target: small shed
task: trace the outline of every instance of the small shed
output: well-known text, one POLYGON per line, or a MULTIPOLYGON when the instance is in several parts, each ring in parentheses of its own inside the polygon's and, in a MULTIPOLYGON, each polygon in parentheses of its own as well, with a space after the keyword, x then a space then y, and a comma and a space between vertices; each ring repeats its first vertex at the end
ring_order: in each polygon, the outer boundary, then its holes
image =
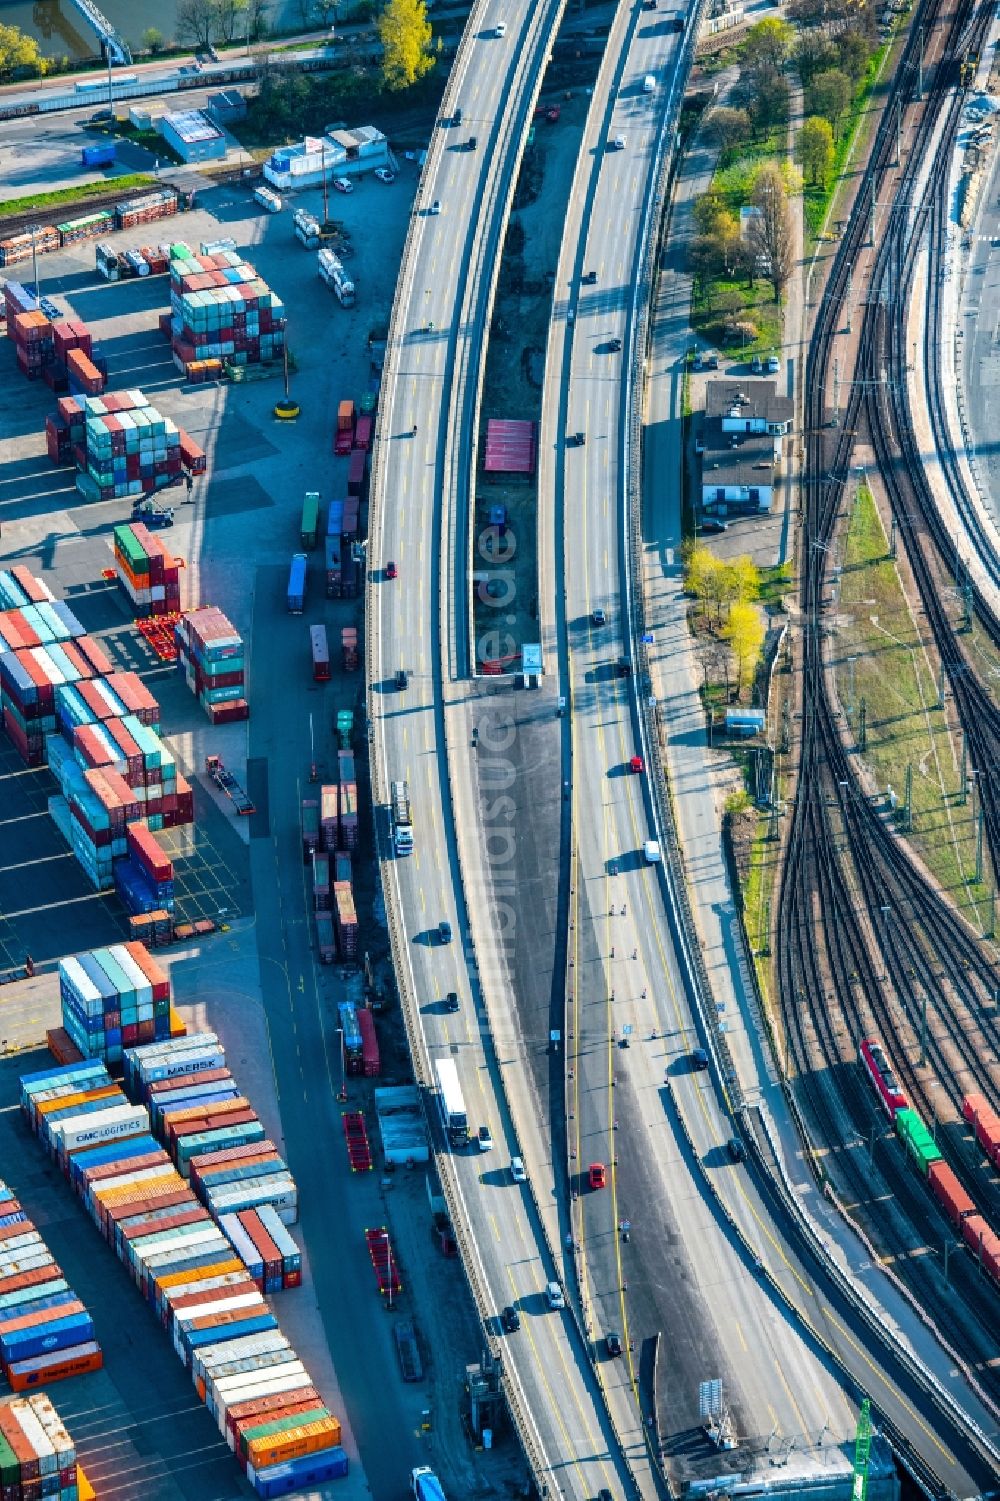
POLYGON ((415 1086, 387 1086, 375 1089, 375 1104, 385 1161, 397 1166, 427 1163, 430 1159, 429 1147, 419 1093, 415 1086))
POLYGON ((537 456, 536 424, 530 420, 490 418, 487 425, 485 469, 488 473, 530 476, 534 474, 537 456))
POLYGON ((245 119, 247 115, 247 104, 245 98, 238 89, 230 89, 210 96, 207 102, 206 110, 220 126, 226 126, 245 119))
POLYGON ((227 149, 226 137, 216 124, 202 111, 192 110, 180 112, 168 112, 164 114, 160 123, 160 129, 164 138, 177 152, 184 162, 213 160, 225 157, 227 149))

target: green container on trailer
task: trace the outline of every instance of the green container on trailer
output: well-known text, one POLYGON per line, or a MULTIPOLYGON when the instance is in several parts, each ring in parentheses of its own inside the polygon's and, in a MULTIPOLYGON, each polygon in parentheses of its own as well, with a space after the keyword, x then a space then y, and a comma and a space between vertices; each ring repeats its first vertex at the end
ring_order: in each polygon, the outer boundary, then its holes
POLYGON ((0 1433, 0 1481, 5 1487, 17 1485, 21 1477, 21 1471, 20 1464, 12 1448, 5 1437, 0 1433))
POLYGON ((318 538, 320 498, 318 492, 307 492, 303 502, 301 526, 301 544, 303 548, 311 549, 316 546, 318 538))

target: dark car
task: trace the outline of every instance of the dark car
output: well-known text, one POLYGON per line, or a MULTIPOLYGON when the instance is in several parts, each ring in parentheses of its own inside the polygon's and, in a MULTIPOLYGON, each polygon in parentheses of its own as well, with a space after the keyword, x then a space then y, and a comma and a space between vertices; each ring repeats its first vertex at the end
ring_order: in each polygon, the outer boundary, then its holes
POLYGON ((585 273, 582 279, 585 285, 593 285, 597 283, 598 278, 597 273, 594 269, 585 273))
POLYGON ((746 1160, 746 1149, 742 1141, 737 1138, 731 1138, 727 1143, 727 1151, 730 1158, 733 1162, 741 1162, 746 1160))
POLYGON ((611 352, 619 352, 622 348, 622 340, 616 337, 609 341, 609 348, 611 352))
POLYGON ((586 441, 586 436, 584 431, 577 431, 572 436, 571 440, 574 446, 584 446, 586 441))
POLYGON ((704 518, 700 524, 699 530, 702 534, 711 535, 725 533, 729 524, 726 521, 714 518, 704 518))
POLYGON ((467 144, 467 150, 476 152, 478 144, 477 136, 469 136, 467 144))
POLYGON ((597 607, 592 612, 591 619, 594 626, 601 626, 605 625, 607 619, 606 612, 602 607, 597 607))
POLYGON ((406 689, 408 684, 408 677, 407 672, 403 669, 399 669, 395 675, 395 685, 397 690, 402 691, 406 689))
POLYGON ((620 678, 629 678, 632 674, 632 665, 630 661, 627 657, 620 657, 616 663, 615 672, 616 676, 620 678))
POLYGON ((461 107, 457 107, 452 118, 452 122, 454 126, 461 126, 463 119, 463 112, 461 107))
POLYGON ((703 1048, 697 1047, 690 1053, 690 1062, 692 1070, 699 1071, 703 1071, 709 1069, 709 1057, 707 1051, 703 1048))
POLYGON ((620 1336, 617 1332, 608 1332, 605 1336, 605 1343, 608 1356, 613 1358, 622 1356, 623 1351, 622 1342, 620 1336))
POLYGON ((396 563, 393 561, 388 561, 385 567, 385 576, 387 580, 392 580, 397 578, 397 574, 398 572, 396 563))
POLYGON ((458 994, 453 991, 447 993, 446 1002, 446 1010, 453 1013, 459 1011, 460 1005, 458 994))
POLYGON ((452 940, 452 928, 450 923, 446 920, 441 920, 438 927, 438 935, 440 943, 445 944, 450 944, 452 940))
POLYGON ((502 1326, 505 1332, 516 1332, 520 1327, 520 1319, 518 1311, 513 1305, 508 1305, 503 1308, 501 1315, 501 1320, 502 1326))
POLYGON ((116 117, 112 109, 106 108, 97 111, 89 117, 89 123, 93 124, 114 123, 116 117))

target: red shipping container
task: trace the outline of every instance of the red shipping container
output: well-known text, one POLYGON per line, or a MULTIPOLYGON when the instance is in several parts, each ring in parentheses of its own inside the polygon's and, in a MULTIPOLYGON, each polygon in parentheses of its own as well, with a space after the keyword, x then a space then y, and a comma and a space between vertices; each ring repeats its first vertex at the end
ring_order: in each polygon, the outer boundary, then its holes
POLYGON ((171 880, 173 875, 173 864, 160 846, 153 834, 144 823, 139 822, 129 827, 127 837, 129 852, 152 879, 157 883, 171 880))
POLYGON ((101 646, 92 637, 84 636, 76 639, 75 646, 89 664, 94 676, 107 676, 114 671, 114 665, 101 646))
POLYGON ((975 1212, 975 1205, 971 1197, 962 1186, 951 1168, 944 1162, 940 1160, 929 1165, 928 1178, 932 1192, 953 1225, 958 1229, 966 1217, 975 1212))
POLYGON ((166 973, 152 957, 142 942, 132 941, 125 944, 127 951, 142 970, 152 987, 154 1001, 169 1000, 170 994, 169 980, 166 973))

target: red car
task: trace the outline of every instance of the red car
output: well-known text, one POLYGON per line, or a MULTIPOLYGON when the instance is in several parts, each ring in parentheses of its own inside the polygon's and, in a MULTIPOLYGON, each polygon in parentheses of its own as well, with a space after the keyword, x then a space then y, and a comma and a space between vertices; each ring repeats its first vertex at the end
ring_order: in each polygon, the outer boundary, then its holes
POLYGON ((387 580, 392 580, 397 578, 397 574, 398 572, 396 563, 393 561, 388 561, 385 567, 385 576, 387 580))
POLYGON ((629 766, 630 771, 635 774, 641 774, 644 770, 644 762, 641 756, 635 755, 630 759, 629 766))

